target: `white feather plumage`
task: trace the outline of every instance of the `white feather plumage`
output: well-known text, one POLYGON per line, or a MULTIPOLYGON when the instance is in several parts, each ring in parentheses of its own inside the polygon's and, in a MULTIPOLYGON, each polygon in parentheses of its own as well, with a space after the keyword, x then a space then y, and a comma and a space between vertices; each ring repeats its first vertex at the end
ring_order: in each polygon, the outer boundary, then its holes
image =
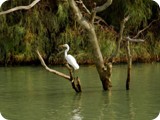
POLYGON ((68 48, 65 50, 65 59, 67 60, 68 64, 70 64, 74 69, 75 70, 79 69, 79 66, 76 60, 72 55, 68 54, 67 54, 69 50, 69 48, 68 44, 65 44, 61 46, 68 48))
POLYGON ((0 0, 0 8, 4 2, 8 0, 0 0))
POLYGON ((0 112, 0 120, 8 120, 4 118, 1 114, 0 112))
POLYGON ((160 8, 160 0, 152 0, 155 2, 159 5, 160 8))

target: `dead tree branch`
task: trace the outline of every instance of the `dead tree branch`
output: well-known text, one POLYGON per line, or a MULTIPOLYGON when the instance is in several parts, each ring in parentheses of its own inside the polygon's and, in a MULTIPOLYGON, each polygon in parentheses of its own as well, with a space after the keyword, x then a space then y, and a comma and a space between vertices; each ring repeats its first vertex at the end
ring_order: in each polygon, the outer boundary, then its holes
POLYGON ((1 15, 7 14, 18 10, 27 10, 31 8, 39 2, 41 0, 34 0, 32 3, 27 6, 20 6, 9 9, 10 10, 0 12, 0 16, 1 15))
POLYGON ((68 66, 66 67, 69 69, 70 75, 71 76, 69 76, 65 74, 50 68, 46 65, 41 55, 38 50, 36 52, 40 61, 41 61, 42 66, 48 71, 62 77, 70 81, 73 89, 78 93, 82 91, 81 89, 81 85, 80 80, 78 77, 74 78, 73 75, 71 68, 68 66))
POLYGON ((130 16, 126 16, 128 17, 125 17, 122 21, 120 25, 120 30, 118 39, 116 45, 116 49, 114 53, 113 53, 109 59, 109 62, 113 62, 113 58, 117 56, 120 50, 120 44, 123 39, 123 35, 126 22, 129 20, 130 16))
POLYGON ((101 6, 96 7, 92 10, 97 13, 99 12, 102 12, 103 11, 107 8, 112 4, 112 0, 107 0, 106 3, 105 3, 101 6))
POLYGON ((96 13, 101 12, 106 9, 112 4, 112 0, 107 0, 106 3, 105 2, 102 6, 98 6, 96 7, 95 5, 95 9, 94 7, 91 13, 91 21, 92 25, 94 22, 94 18, 95 20, 96 13))
POLYGON ((131 38, 129 36, 125 38, 127 40, 131 42, 144 42, 146 40, 141 39, 137 39, 131 38))
POLYGON ((75 12, 75 16, 76 18, 78 23, 83 27, 88 30, 90 29, 90 24, 88 22, 83 16, 76 4, 74 0, 68 0, 68 1, 70 5, 73 10, 74 14, 75 12))
POLYGON ((82 0, 78 0, 75 2, 81 4, 83 8, 87 11, 88 14, 92 14, 91 13, 84 4, 82 0))
POLYGON ((37 49, 36 53, 38 54, 39 61, 40 60, 43 67, 48 71, 55 74, 60 76, 70 81, 70 76, 67 75, 52 69, 47 66, 44 61, 41 55, 37 49))
MULTIPOLYGON (((84 18, 81 12, 77 6, 74 0, 68 0, 68 2, 73 11, 73 12, 75 15, 77 22, 85 29, 87 33, 89 38, 88 40, 91 46, 89 47, 91 47, 94 60, 94 62, 96 66, 97 71, 98 73, 103 86, 104 91, 105 90, 109 90, 111 85, 110 79, 109 77, 111 76, 108 76, 107 71, 108 70, 104 64, 104 60, 102 54, 100 50, 99 44, 97 38, 97 36, 95 30, 94 25, 93 23, 95 22, 92 22, 89 21, 84 18)), ((103 9, 108 7, 108 3, 106 6, 106 2, 104 6, 102 4, 102 7, 103 9)), ((95 10, 94 13, 99 12, 101 11, 99 10, 95 10)), ((108 2, 109 1, 113 1, 111 0, 107 0, 107 4, 108 2)), ((93 18, 93 21, 94 21, 95 15, 93 18)))
MULTIPOLYGON (((91 14, 90 10, 86 7, 82 0, 77 0, 76 3, 81 4, 82 8, 84 8, 85 12, 86 11, 90 16, 91 14)), ((95 22, 95 23, 99 23, 100 21, 106 25, 109 25, 104 21, 106 20, 104 20, 100 17, 99 16, 95 16, 95 19, 99 22, 95 22)), ((92 20, 94 18, 91 18, 91 22, 92 20)), ((93 17, 93 16, 92 15, 92 17, 93 17)), ((92 21, 92 23, 93 23, 93 22, 92 21)))
POLYGON ((159 20, 160 19, 155 19, 157 20, 154 20, 147 26, 143 29, 138 32, 133 38, 138 38, 140 34, 146 30, 155 22, 159 20))

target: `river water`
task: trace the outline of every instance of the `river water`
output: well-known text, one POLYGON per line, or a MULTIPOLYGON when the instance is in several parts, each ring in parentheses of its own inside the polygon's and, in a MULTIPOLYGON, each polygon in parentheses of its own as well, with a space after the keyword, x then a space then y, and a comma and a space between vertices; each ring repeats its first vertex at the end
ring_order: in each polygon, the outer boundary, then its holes
MULTIPOLYGON (((156 63, 152 64, 134 64, 132 70, 130 91, 126 91, 125 88, 126 71, 127 65, 114 65, 113 68, 112 83, 113 87, 112 87, 111 91, 103 91, 98 75, 94 66, 81 66, 81 67, 77 74, 78 74, 81 80, 82 88, 82 93, 76 94, 72 88, 70 82, 53 74, 46 71, 41 66, 37 67, 6 67, 0 67, 0 111, 3 116, 7 119, 12 120, 152 120, 157 116, 160 111, 160 63, 156 63)), ((66 68, 58 66, 60 67, 51 67, 57 70, 67 73, 66 68)))

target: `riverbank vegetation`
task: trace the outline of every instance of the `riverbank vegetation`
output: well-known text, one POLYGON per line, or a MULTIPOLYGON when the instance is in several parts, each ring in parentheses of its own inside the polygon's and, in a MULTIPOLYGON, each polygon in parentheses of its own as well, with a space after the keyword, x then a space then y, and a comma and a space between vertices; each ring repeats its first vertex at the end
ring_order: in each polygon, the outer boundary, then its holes
MULTIPOLYGON (((0 20, 0 64, 3 65, 28 64, 35 64, 39 63, 39 61, 36 52, 37 47, 40 51, 47 64, 60 64, 64 63, 64 59, 62 50, 57 47, 61 44, 68 43, 71 48, 70 53, 76 57, 77 61, 81 64, 91 64, 93 63, 90 45, 87 41, 88 37, 87 38, 86 32, 73 18, 73 14, 70 10, 69 6, 67 2, 58 0, 54 1, 50 0, 42 0, 33 8, 27 11, 18 11, 5 15, 1 15, 0 20)), ((106 61, 116 48, 116 42, 119 36, 120 24, 126 15, 132 16, 126 24, 125 28, 124 35, 128 36, 134 36, 141 30, 148 26, 148 28, 142 32, 141 31, 140 37, 146 41, 142 43, 132 43, 131 48, 131 52, 133 56, 133 61, 138 62, 147 62, 160 61, 160 31, 158 30, 160 27, 160 18, 158 6, 156 3, 149 0, 135 0, 129 1, 125 0, 120 0, 116 1, 113 1, 112 5, 104 11, 97 14, 97 18, 95 22, 95 27, 101 51, 106 61)), ((18 5, 28 5, 31 1, 20 0, 22 1, 8 1, 2 6, 1 11, 3 11, 18 5)), ((127 57, 125 47, 125 42, 122 41, 121 46, 120 52, 113 62, 117 63, 122 62, 127 62, 127 57)), ((95 5, 95 1, 97 6, 103 4, 105 0, 88 0, 83 0, 84 3, 90 11, 95 5)), ((87 18, 88 14, 79 2, 78 6, 86 17, 87 18)))

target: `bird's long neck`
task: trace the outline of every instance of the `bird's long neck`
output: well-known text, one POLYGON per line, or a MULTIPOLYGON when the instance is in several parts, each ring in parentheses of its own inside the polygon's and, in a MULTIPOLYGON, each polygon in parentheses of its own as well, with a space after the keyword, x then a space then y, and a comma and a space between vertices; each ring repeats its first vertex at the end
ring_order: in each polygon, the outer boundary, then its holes
POLYGON ((65 51, 65 58, 67 55, 68 50, 69 52, 69 47, 67 45, 67 49, 65 51))

